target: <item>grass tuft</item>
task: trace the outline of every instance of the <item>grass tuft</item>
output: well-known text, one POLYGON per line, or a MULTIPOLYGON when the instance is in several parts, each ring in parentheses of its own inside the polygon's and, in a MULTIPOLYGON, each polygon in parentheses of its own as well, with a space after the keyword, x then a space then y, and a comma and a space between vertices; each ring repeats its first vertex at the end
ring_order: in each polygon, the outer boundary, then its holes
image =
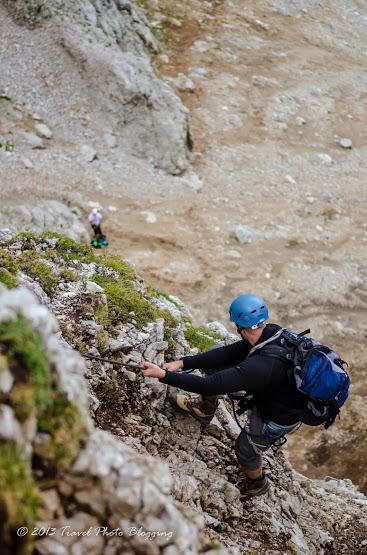
POLYGON ((30 252, 24 252, 17 261, 20 269, 25 273, 38 281, 47 295, 51 296, 59 283, 59 277, 54 272, 50 266, 43 261, 37 253, 32 251, 30 252))
POLYGON ((31 548, 30 533, 23 538, 18 537, 16 533, 19 527, 26 526, 31 529, 37 517, 37 512, 39 501, 38 491, 31 474, 29 465, 23 457, 18 447, 12 442, 6 442, 0 441, 0 535, 4 549, 4 552, 24 555, 31 553, 31 548), (12 551, 8 551, 6 547, 12 548, 12 551))
POLYGON ((197 348, 201 351, 206 351, 218 344, 220 338, 218 335, 211 332, 203 326, 197 327, 190 325, 184 330, 185 337, 189 344, 193 348, 197 348))

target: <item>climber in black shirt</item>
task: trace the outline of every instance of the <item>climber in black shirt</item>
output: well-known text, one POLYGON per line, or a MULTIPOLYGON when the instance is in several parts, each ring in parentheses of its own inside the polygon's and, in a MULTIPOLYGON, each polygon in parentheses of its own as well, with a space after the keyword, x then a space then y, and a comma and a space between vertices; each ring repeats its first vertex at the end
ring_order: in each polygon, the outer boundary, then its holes
POLYGON ((268 318, 267 307, 261 298, 251 295, 242 295, 232 302, 230 309, 230 320, 236 324, 241 340, 230 345, 219 347, 201 354, 183 357, 179 360, 165 364, 163 369, 149 362, 144 362, 142 366, 144 375, 159 378, 161 382, 191 392, 201 394, 196 399, 180 393, 168 398, 175 408, 190 414, 203 424, 208 424, 214 416, 218 404, 217 395, 239 392, 243 390, 254 397, 250 412, 248 426, 242 430, 236 441, 235 450, 244 477, 238 485, 245 497, 266 493, 269 488, 269 482, 263 472, 261 453, 271 447, 277 440, 281 440, 286 434, 294 431, 300 426, 298 412, 305 408, 305 396, 298 392, 287 376, 289 364, 283 360, 259 352, 247 358, 253 347, 275 336, 282 328, 275 324, 264 324, 268 318), (203 369, 206 375, 200 376, 177 371, 198 368, 203 369))

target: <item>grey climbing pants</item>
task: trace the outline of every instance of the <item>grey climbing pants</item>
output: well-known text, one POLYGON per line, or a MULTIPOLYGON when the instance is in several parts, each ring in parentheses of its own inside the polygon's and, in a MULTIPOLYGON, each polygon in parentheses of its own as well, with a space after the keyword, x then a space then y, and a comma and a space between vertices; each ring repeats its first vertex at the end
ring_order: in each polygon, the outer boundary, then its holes
POLYGON ((296 431, 299 427, 301 423, 297 423, 290 426, 286 426, 278 424, 272 421, 263 421, 260 416, 256 408, 253 408, 249 414, 248 423, 238 436, 235 445, 235 450, 236 456, 240 465, 250 470, 254 470, 262 466, 262 453, 270 448, 276 440, 281 438, 290 433, 296 431))

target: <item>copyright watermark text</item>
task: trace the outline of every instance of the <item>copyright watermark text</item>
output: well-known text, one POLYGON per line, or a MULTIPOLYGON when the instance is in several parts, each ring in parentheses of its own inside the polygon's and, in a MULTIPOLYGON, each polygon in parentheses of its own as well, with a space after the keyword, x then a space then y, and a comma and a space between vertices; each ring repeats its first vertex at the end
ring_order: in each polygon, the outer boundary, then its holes
POLYGON ((142 527, 131 527, 124 530, 120 528, 112 529, 104 526, 92 527, 82 530, 76 530, 68 525, 60 527, 37 527, 29 528, 24 526, 17 529, 17 536, 22 537, 29 535, 41 537, 42 536, 63 536, 72 537, 95 536, 113 537, 132 536, 137 536, 146 541, 153 540, 159 537, 164 537, 168 539, 171 539, 173 535, 173 531, 162 531, 164 530, 150 531, 146 530, 142 527))

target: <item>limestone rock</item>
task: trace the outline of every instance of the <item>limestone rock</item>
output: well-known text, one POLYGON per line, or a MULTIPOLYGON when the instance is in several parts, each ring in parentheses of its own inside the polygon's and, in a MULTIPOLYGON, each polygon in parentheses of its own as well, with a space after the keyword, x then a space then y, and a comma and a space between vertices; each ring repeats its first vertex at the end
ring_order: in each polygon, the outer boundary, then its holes
POLYGON ((93 146, 85 144, 80 146, 80 157, 81 161, 86 162, 92 162, 97 159, 97 152, 96 150, 93 146))
POLYGON ((232 225, 230 229, 230 235, 235 238, 242 244, 251 243, 256 232, 251 226, 242 224, 237 224, 239 225, 232 225))
POLYGON ((183 73, 179 73, 177 77, 173 78, 173 77, 168 78, 169 81, 174 85, 175 85, 178 90, 183 92, 187 91, 192 92, 195 90, 195 86, 192 80, 184 74, 183 73))
POLYGON ((23 443, 21 429, 19 424, 15 416, 12 408, 7 405, 1 404, 0 407, 0 437, 2 440, 13 441, 20 445, 23 443))
POLYGON ((80 213, 78 209, 71 209, 59 202, 51 200, 38 202, 37 205, 30 204, 20 205, 10 207, 4 206, 0 207, 0 211, 2 226, 7 228, 12 232, 28 231, 38 233, 51 230, 68 236, 78 241, 89 241, 89 237, 80 213))
POLYGON ((30 132, 26 132, 25 134, 24 132, 24 137, 27 142, 31 147, 33 149, 39 149, 44 147, 43 140, 43 139, 34 133, 30 132))
POLYGON ((347 149, 352 149, 353 144, 351 139, 347 138, 342 138, 339 140, 339 144, 342 148, 347 149))
POLYGON ((8 393, 11 389, 14 382, 14 378, 12 374, 9 370, 7 362, 7 358, 4 355, 0 354, 0 392, 4 393, 8 393))
POLYGON ((37 134, 44 138, 49 139, 53 138, 52 137, 52 133, 48 126, 46 124, 42 123, 37 123, 35 126, 35 128, 37 132, 37 134))
MULTIPOLYGON (((142 10, 133 2, 122 0, 92 0, 88 3, 83 0, 60 2, 56 0, 49 0, 46 5, 38 1, 19 0, 16 7, 10 2, 3 2, 16 21, 32 26, 51 20, 56 41, 60 42, 79 67, 83 78, 93 92, 96 102, 106 111, 114 114, 120 144, 131 154, 146 158, 159 167, 173 174, 180 174, 187 169, 189 152, 192 148, 192 139, 190 134, 187 110, 169 86, 157 78, 150 63, 149 50, 159 52, 159 47, 142 10)), ((26 138, 33 148, 43 148, 43 140, 35 134, 26 138)), ((89 163, 95 159, 96 154, 91 150, 81 158, 89 163)), ((42 136, 49 138, 43 131, 42 136)))
POLYGON ((32 161, 27 157, 22 157, 21 160, 24 165, 27 169, 33 169, 34 167, 34 165, 32 161))

